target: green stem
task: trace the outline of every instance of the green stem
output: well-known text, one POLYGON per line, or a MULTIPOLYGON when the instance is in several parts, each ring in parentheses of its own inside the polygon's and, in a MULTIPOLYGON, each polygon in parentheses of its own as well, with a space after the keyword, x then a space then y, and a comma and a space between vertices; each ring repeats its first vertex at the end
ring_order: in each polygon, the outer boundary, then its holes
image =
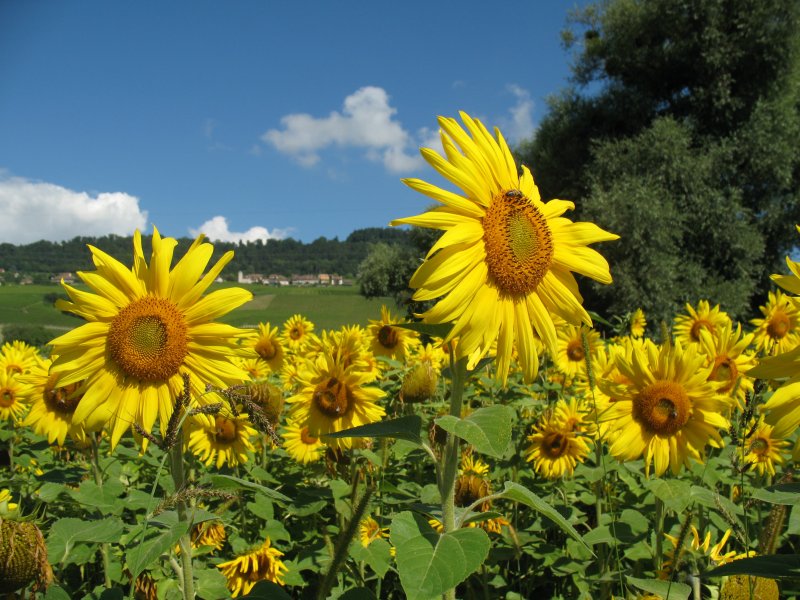
MULTIPOLYGON (((440 488, 442 504, 442 513, 443 525, 445 533, 454 531, 456 527, 455 516, 455 485, 458 469, 459 447, 459 439, 454 435, 448 432, 447 436, 440 469, 441 474, 441 483, 440 488)), ((452 375, 450 409, 450 415, 460 418, 463 400, 463 395, 467 372, 467 361, 466 357, 454 361, 451 353, 452 375)), ((455 600, 455 589, 447 591, 444 595, 445 600, 455 600)))
POLYGON ((655 548, 654 567, 657 572, 661 567, 662 561, 665 513, 665 509, 663 501, 659 497, 655 497, 655 512, 656 524, 655 535, 656 533, 655 548))
MULTIPOLYGON (((94 434, 90 434, 91 444, 91 455, 95 482, 101 490, 103 487, 103 473, 99 463, 99 458, 98 443, 94 434)), ((106 589, 110 589, 112 585, 110 574, 110 544, 104 541, 100 546, 101 558, 102 558, 104 577, 104 585, 106 589)))
MULTIPOLYGON (((184 600, 194 600, 195 596, 193 576, 192 557, 192 552, 189 529, 179 539, 181 566, 182 591, 184 600)), ((170 461, 170 469, 174 484, 175 493, 179 494, 185 488, 186 482, 183 458, 183 447, 179 440, 169 451, 170 461)), ((187 506, 185 501, 179 496, 177 507, 179 522, 187 522, 187 506)))

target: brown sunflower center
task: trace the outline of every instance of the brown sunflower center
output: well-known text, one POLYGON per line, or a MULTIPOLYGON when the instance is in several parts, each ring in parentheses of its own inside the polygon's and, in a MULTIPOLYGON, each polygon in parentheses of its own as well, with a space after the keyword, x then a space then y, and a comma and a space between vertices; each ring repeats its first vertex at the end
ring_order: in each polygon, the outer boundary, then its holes
POLYGON ((55 373, 50 375, 43 391, 43 399, 49 410, 66 415, 70 415, 75 411, 82 396, 75 393, 79 387, 78 383, 57 387, 58 374, 55 373))
POLYGON ((317 444, 318 438, 311 436, 309 433, 308 427, 303 427, 300 433, 300 438, 302 442, 307 445, 312 445, 317 444))
POLYGON ((693 342, 700 342, 700 332, 704 329, 708 331, 712 334, 716 331, 713 323, 706 319, 701 318, 694 321, 690 329, 690 336, 693 342))
POLYGON ((217 442, 227 443, 231 443, 235 441, 237 437, 237 426, 235 421, 219 416, 217 416, 215 420, 215 438, 217 442))
POLYGON ((270 338, 262 337, 257 342, 254 349, 261 358, 268 361, 274 358, 277 353, 277 348, 270 338))
POLYGON ((568 343, 566 352, 567 356, 570 361, 579 362, 584 361, 585 355, 583 345, 581 340, 572 340, 568 343))
POLYGON ((768 441, 763 438, 759 437, 751 442, 749 449, 749 451, 755 454, 762 455, 766 455, 769 449, 769 445, 768 441))
POLYGON ((177 374, 187 354, 187 325, 183 315, 174 303, 168 299, 151 296, 147 296, 133 302, 120 311, 110 324, 107 346, 112 359, 126 376, 144 381, 164 381, 177 374))
POLYGON ((388 325, 384 325, 379 329, 377 336, 379 343, 384 347, 388 349, 394 349, 399 341, 399 335, 396 329, 388 325))
POLYGON ((734 360, 724 355, 716 357, 712 370, 709 376, 709 380, 724 383, 719 389, 720 392, 726 393, 732 390, 735 384, 739 374, 738 369, 734 360))
POLYGON ((791 324, 789 317, 786 313, 781 310, 776 310, 769 320, 766 329, 769 336, 774 339, 779 340, 785 337, 790 330, 791 324))
POLYGON ((550 266, 553 254, 553 243, 551 231, 544 216, 527 197, 517 190, 509 190, 495 196, 489 206, 483 219, 484 239, 487 268, 495 283, 502 292, 514 296, 526 295, 534 291, 546 274, 550 266))
POLYGON ((15 403, 16 399, 16 395, 14 391, 8 388, 0 388, 0 407, 5 408, 9 408, 15 403))
POLYGON ((344 415, 352 404, 351 393, 346 384, 338 380, 334 377, 330 377, 325 381, 317 385, 313 393, 312 398, 313 402, 322 413, 328 417, 335 418, 344 415))
POLYGON ((662 436, 671 436, 678 432, 686 423, 690 417, 691 403, 685 390, 680 384, 672 381, 657 380, 642 389, 633 402, 632 414, 634 419, 650 432, 662 436))
POLYGON ((561 432, 554 431, 546 434, 542 440, 541 451, 550 459, 556 459, 562 456, 567 452, 568 446, 568 436, 561 432))
POLYGON ((294 326, 289 330, 289 335, 292 340, 297 341, 301 339, 304 335, 304 330, 299 326, 294 326))

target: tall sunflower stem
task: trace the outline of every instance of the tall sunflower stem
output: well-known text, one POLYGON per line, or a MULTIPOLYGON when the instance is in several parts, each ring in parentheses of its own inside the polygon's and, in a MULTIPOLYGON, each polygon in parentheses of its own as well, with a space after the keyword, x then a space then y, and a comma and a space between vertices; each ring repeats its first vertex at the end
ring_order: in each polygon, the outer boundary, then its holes
POLYGON ((663 501, 660 497, 655 497, 655 512, 656 526, 655 533, 656 537, 655 542, 655 549, 654 566, 656 570, 660 570, 662 563, 665 514, 665 507, 663 501))
MULTIPOLYGON (((103 472, 99 464, 99 456, 98 443, 96 437, 90 433, 91 445, 91 454, 93 470, 95 481, 98 487, 102 489, 103 485, 103 472)), ((110 571, 110 544, 104 541, 100 546, 101 557, 103 565, 104 587, 109 590, 112 586, 110 571)))
MULTIPOLYGON (((448 432, 440 470, 442 474, 441 481, 442 519, 445 533, 456 530, 455 511, 455 483, 458 469, 459 447, 459 438, 448 432)), ((467 374, 467 361, 466 357, 454 361, 451 353, 452 376, 450 406, 450 415, 460 418, 463 400, 463 395, 467 374)), ((446 592, 443 597, 447 600, 455 600, 455 588, 446 592)))
MULTIPOLYGON (((184 600, 194 600, 195 596, 193 576, 192 553, 189 529, 179 539, 181 566, 181 587, 184 600)), ((170 469, 174 484, 175 492, 179 493, 186 485, 183 456, 183 446, 179 441, 169 450, 170 462, 170 469)), ((179 522, 187 522, 187 504, 182 498, 176 502, 179 522)))

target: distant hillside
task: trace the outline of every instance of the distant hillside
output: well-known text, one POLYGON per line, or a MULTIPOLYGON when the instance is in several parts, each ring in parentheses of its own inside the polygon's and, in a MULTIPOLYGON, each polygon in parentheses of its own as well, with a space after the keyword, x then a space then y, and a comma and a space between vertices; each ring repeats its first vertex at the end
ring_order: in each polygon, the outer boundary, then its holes
MULTIPOLYGON (((368 228, 354 231, 343 241, 321 237, 310 243, 305 243, 292 239, 260 241, 239 244, 214 242, 214 262, 229 250, 234 250, 234 259, 223 272, 224 278, 235 279, 237 272, 287 275, 309 273, 334 273, 347 277, 355 277, 360 264, 366 256, 372 244, 380 242, 413 247, 412 234, 408 230, 388 228, 368 228)), ((55 273, 94 269, 87 245, 94 245, 129 266, 132 255, 132 237, 111 235, 100 237, 78 237, 66 242, 41 241, 25 245, 0 244, 0 267, 8 272, 33 273, 55 273)), ((182 255, 192 242, 191 238, 180 238, 175 257, 182 255)), ((143 236, 144 252, 149 256, 150 236, 143 236)))

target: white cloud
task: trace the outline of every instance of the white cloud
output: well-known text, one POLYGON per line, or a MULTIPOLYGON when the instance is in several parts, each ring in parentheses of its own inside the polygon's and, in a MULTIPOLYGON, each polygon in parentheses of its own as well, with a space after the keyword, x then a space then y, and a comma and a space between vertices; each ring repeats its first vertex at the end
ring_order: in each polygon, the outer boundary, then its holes
POLYGON ((140 210, 138 197, 121 192, 99 193, 94 197, 84 192, 79 192, 50 183, 32 181, 18 177, 0 177, 0 241, 15 244, 26 244, 41 240, 58 241, 68 240, 78 236, 98 236, 112 234, 125 236, 130 235, 137 229, 144 229, 147 222, 147 211, 140 210))
POLYGON ((196 237, 201 233, 205 234, 211 241, 231 242, 235 243, 242 242, 252 242, 257 240, 261 240, 265 242, 270 239, 285 239, 293 230, 293 228, 279 229, 273 229, 272 231, 260 226, 254 226, 244 232, 231 232, 226 218, 222 216, 215 216, 201 225, 196 229, 189 229, 191 236, 196 237))
POLYGON ((506 87, 517 99, 516 104, 509 109, 510 119, 504 119, 502 130, 504 135, 510 143, 517 143, 522 140, 531 136, 534 132, 533 114, 534 104, 529 92, 523 88, 515 84, 511 84, 506 87))
POLYGON ((292 156, 303 166, 311 167, 320 161, 319 151, 332 145, 365 149, 367 159, 382 162, 387 170, 394 173, 408 172, 420 168, 423 162, 416 152, 407 153, 411 137, 401 124, 393 119, 397 110, 389 105, 389 96, 383 88, 368 86, 360 89, 345 98, 342 112, 332 112, 326 117, 317 118, 305 113, 289 114, 281 119, 282 130, 272 129, 262 135, 261 139, 283 153, 292 156))

